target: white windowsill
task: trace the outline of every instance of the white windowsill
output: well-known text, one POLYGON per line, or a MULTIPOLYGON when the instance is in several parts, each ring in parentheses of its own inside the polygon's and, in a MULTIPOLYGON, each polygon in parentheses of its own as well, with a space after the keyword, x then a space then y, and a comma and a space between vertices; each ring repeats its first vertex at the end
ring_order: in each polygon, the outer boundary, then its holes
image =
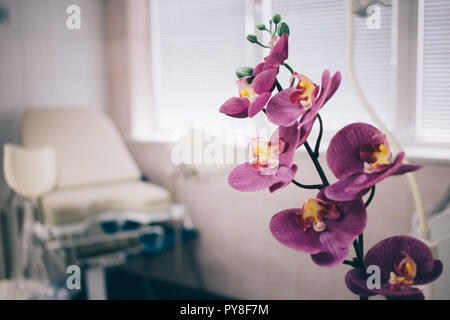
MULTIPOLYGON (((444 165, 450 165, 450 148, 446 147, 441 147, 417 145, 408 145, 403 147, 407 157, 411 162, 423 164, 444 165)), ((127 144, 138 145, 169 145, 178 143, 178 139, 172 135, 165 133, 155 132, 147 138, 140 138, 138 139, 130 137, 125 139, 127 144)), ((322 140, 319 152, 322 156, 325 155, 329 141, 322 140)), ((306 152, 305 148, 301 148, 296 152, 302 153, 306 152)))

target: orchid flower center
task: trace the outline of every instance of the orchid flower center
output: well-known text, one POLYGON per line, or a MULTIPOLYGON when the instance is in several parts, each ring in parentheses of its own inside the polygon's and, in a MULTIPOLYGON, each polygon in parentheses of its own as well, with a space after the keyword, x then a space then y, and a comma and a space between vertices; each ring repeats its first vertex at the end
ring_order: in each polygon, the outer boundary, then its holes
POLYGON ((244 97, 248 99, 250 103, 251 102, 258 96, 258 95, 247 81, 249 77, 243 77, 237 81, 238 88, 239 90, 239 94, 241 98, 244 97))
POLYGON ((292 82, 294 78, 297 78, 299 82, 298 83, 295 91, 290 94, 289 98, 292 104, 296 104, 302 107, 306 110, 310 108, 314 99, 316 98, 317 94, 317 85, 312 82, 309 78, 303 75, 295 73, 291 77, 290 82, 292 82))
POLYGON ((385 136, 383 138, 383 142, 378 144, 370 145, 362 145, 359 150, 360 157, 364 162, 364 172, 369 173, 380 171, 384 169, 391 164, 391 158, 392 154, 391 152, 385 136))
POLYGON ((284 140, 280 138, 277 143, 267 142, 263 141, 259 138, 252 138, 249 145, 249 150, 252 157, 250 165, 253 169, 257 170, 262 174, 275 174, 278 168, 279 164, 279 156, 283 150, 285 145, 284 140))
POLYGON ((275 45, 279 39, 277 35, 275 35, 268 44, 273 47, 274 45, 275 47, 275 45))
POLYGON ((389 282, 391 285, 391 290, 401 289, 413 284, 415 277, 417 273, 417 266, 413 259, 406 253, 402 251, 403 259, 394 263, 394 268, 395 272, 391 272, 389 282))
POLYGON ((326 220, 335 220, 340 218, 341 214, 340 210, 335 203, 331 202, 326 202, 319 199, 312 198, 305 202, 299 214, 296 215, 296 223, 306 232, 311 226, 315 232, 323 232, 326 228, 326 220))

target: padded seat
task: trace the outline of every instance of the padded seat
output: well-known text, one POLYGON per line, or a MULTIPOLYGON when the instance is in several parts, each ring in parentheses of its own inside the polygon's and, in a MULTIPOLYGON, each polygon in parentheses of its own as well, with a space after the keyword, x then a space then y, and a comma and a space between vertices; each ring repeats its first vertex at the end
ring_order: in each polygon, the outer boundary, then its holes
POLYGON ((58 177, 55 189, 42 197, 42 219, 45 224, 61 224, 80 221, 89 216, 104 213, 130 212, 148 214, 164 211, 168 212, 171 205, 169 192, 159 186, 140 180, 141 173, 125 144, 119 132, 112 122, 104 113, 92 108, 44 108, 26 110, 22 124, 22 143, 27 148, 37 148, 50 147, 54 150, 57 160, 58 177))
POLYGON ((137 181, 127 181, 114 183, 97 185, 80 188, 66 188, 60 189, 42 198, 44 221, 49 224, 61 224, 79 221, 90 215, 108 212, 127 211, 131 211, 136 213, 149 214, 168 210, 171 204, 168 191, 156 185, 145 182, 137 181))

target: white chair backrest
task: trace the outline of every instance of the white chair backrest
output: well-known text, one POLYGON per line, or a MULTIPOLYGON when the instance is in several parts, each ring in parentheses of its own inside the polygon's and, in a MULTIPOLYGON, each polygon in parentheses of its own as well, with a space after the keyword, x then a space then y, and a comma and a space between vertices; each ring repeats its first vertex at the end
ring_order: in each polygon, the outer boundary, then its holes
POLYGON ((50 191, 55 187, 57 180, 57 163, 55 153, 51 147, 45 147, 37 149, 26 149, 17 145, 6 143, 4 147, 3 169, 6 181, 10 188, 25 198, 37 198, 50 191))
POLYGON ((25 113, 22 124, 22 142, 25 147, 41 147, 45 145, 51 146, 55 151, 58 162, 59 173, 58 188, 66 187, 79 186, 124 180, 139 179, 140 171, 129 153, 118 131, 109 118, 101 112, 94 109, 82 108, 43 108, 29 110, 25 113))

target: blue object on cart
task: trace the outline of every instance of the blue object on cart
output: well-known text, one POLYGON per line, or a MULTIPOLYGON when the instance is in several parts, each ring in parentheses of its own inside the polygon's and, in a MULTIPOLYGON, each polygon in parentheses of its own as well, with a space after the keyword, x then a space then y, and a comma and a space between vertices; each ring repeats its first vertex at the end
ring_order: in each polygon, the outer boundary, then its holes
MULTIPOLYGON (((152 255, 158 255, 171 249, 174 248, 176 239, 176 232, 174 227, 166 225, 160 225, 164 230, 164 234, 162 242, 160 245, 157 245, 158 239, 158 235, 153 233, 141 235, 140 238, 141 243, 144 245, 144 253, 152 255)), ((185 243, 189 241, 198 237, 198 232, 194 229, 187 229, 183 228, 179 230, 181 243, 185 243)))

